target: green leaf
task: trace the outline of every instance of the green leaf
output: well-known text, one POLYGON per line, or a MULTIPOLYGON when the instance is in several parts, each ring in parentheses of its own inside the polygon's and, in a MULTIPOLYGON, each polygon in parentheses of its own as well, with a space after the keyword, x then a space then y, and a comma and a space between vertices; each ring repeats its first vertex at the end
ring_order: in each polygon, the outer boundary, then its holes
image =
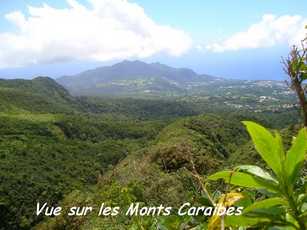
POLYGON ((258 177, 256 177, 246 173, 233 171, 221 171, 209 176, 208 179, 213 180, 223 179, 226 183, 229 183, 234 185, 252 188, 261 189, 266 189, 270 191, 277 192, 278 192, 278 190, 277 186, 270 181, 267 181, 258 177))
POLYGON ((307 194, 300 194, 299 196, 298 194, 298 199, 297 200, 298 204, 302 204, 307 203, 307 194))
POLYGON ((274 182, 277 184, 278 184, 278 181, 274 178, 267 172, 260 167, 259 166, 249 165, 243 165, 235 167, 235 170, 247 172, 248 173, 261 178, 267 180, 274 182))
POLYGON ((292 146, 288 152, 287 152, 285 164, 286 174, 287 172, 289 183, 293 184, 297 178, 299 172, 304 162, 304 157, 307 151, 307 132, 306 128, 304 128, 300 130, 300 131, 292 146))
POLYGON ((244 212, 244 215, 250 217, 263 217, 271 219, 273 221, 283 221, 283 219, 286 214, 286 210, 283 206, 277 205, 273 206, 264 208, 253 209, 255 210, 248 212, 244 212))
POLYGON ((300 72, 300 82, 302 82, 307 79, 307 65, 305 64, 304 63, 301 67, 300 72))
POLYGON ((250 135, 252 139, 256 149, 263 159, 268 165, 275 173, 278 177, 282 178, 282 164, 281 164, 283 157, 283 152, 281 151, 283 148, 281 145, 280 137, 279 136, 275 137, 266 129, 260 125, 257 124, 253 122, 247 121, 242 122, 245 124, 250 135))
POLYGON ((283 163, 285 159, 285 155, 283 143, 282 139, 280 135, 276 130, 275 132, 275 138, 276 144, 275 148, 276 146, 276 151, 280 158, 281 162, 281 168, 282 166, 282 161, 283 163))
POLYGON ((248 227, 256 225, 262 223, 269 223, 271 220, 269 218, 265 218, 247 217, 241 215, 237 216, 232 215, 234 216, 225 216, 225 224, 226 226, 239 227, 248 227))
POLYGON ((258 209, 264 209, 279 205, 283 205, 286 206, 288 205, 286 201, 283 199, 279 197, 273 197, 275 198, 271 198, 256 202, 246 208, 245 208, 243 213, 246 214, 246 213, 254 211, 258 209))

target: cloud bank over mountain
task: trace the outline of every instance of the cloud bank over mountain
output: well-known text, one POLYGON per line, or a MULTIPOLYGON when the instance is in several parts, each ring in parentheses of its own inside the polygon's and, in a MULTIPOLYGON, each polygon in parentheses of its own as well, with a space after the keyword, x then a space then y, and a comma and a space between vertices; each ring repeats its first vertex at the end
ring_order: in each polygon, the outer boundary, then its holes
POLYGON ((4 32, 0 33, 0 68, 25 66, 31 64, 52 63, 75 60, 111 61, 112 60, 130 58, 143 58, 162 53, 173 56, 179 56, 188 51, 192 45, 192 39, 185 31, 165 25, 160 25, 152 20, 145 12, 143 8, 135 3, 128 2, 127 0, 89 0, 90 7, 87 7, 74 0, 67 0, 69 7, 62 9, 54 8, 46 4, 39 7, 28 6, 28 16, 20 11, 11 12, 4 17, 16 26, 15 32, 4 32))
POLYGON ((250 26, 247 30, 240 32, 235 33, 228 38, 223 41, 214 43, 206 46, 208 50, 215 52, 234 51, 242 49, 252 48, 271 47, 275 45, 284 44, 288 44, 290 45, 299 43, 303 39, 306 32, 305 27, 307 24, 307 18, 297 15, 287 15, 279 16, 268 14, 262 17, 261 21, 254 24, 250 26))

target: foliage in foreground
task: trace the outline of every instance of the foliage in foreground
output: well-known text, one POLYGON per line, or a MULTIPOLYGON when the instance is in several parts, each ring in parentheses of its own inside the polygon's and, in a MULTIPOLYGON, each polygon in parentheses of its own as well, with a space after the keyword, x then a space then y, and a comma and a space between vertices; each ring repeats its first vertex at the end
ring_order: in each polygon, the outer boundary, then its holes
MULTIPOLYGON (((222 179, 229 184, 256 190, 261 199, 246 207, 241 217, 225 217, 225 225, 232 227, 256 227, 260 228, 265 227, 273 227, 277 229, 285 228, 290 229, 306 229, 307 207, 306 178, 301 177, 300 172, 304 164, 307 148, 307 133, 306 128, 302 129, 293 141, 291 148, 285 153, 281 137, 277 132, 273 135, 263 127, 253 122, 244 122, 258 152, 267 165, 268 170, 252 165, 244 165, 238 166, 232 171, 221 171, 209 176, 209 180, 215 180, 222 179)), ((246 195, 244 199, 250 199, 246 195)))

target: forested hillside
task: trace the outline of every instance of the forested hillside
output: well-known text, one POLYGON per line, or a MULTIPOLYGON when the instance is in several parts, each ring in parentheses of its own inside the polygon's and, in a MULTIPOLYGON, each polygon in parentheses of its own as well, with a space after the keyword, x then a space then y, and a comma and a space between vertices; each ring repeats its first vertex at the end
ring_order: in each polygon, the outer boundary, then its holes
MULTIPOLYGON (((31 80, 0 80, 0 229, 93 229, 97 228, 108 229, 122 229, 124 225, 136 228, 141 221, 143 226, 148 226, 154 222, 154 218, 128 218, 123 216, 116 218, 100 218, 91 215, 80 218, 68 218, 64 216, 43 218, 34 215, 36 201, 44 201, 51 205, 63 204, 66 208, 72 204, 98 204, 102 201, 126 207, 131 201, 138 201, 148 205, 168 205, 177 206, 184 200, 199 204, 203 202, 199 192, 199 186, 195 181, 191 172, 195 169, 200 175, 207 175, 225 167, 239 163, 248 163, 261 162, 251 145, 248 135, 240 121, 248 119, 263 123, 272 128, 284 128, 284 134, 288 139, 297 129, 296 125, 299 119, 296 110, 287 110, 280 112, 253 112, 243 109, 235 109, 224 105, 217 100, 168 99, 104 98, 94 97, 74 97, 65 89, 50 78, 41 77, 31 80)), ((173 219, 160 218, 161 223, 173 219)))
MULTIPOLYGON (((154 229, 158 226, 163 229, 181 229, 183 225, 190 229, 197 227, 204 230, 209 217, 200 216, 196 217, 190 216, 178 217, 175 212, 183 202, 189 202, 195 206, 209 205, 208 201, 202 192, 201 186, 195 178, 195 171, 200 175, 209 175, 219 170, 231 168, 235 165, 242 164, 250 165, 255 163, 260 166, 265 164, 257 154, 242 124, 238 120, 226 121, 221 117, 213 115, 201 115, 177 120, 164 128, 151 145, 133 153, 128 156, 98 180, 98 184, 90 190, 81 190, 70 193, 62 202, 62 206, 67 208, 72 206, 76 203, 81 206, 94 206, 97 210, 102 201, 108 206, 120 206, 123 210, 127 210, 131 202, 137 202, 142 207, 155 207, 161 204, 165 207, 172 206, 174 209, 170 216, 164 216, 138 215, 131 217, 121 214, 115 217, 103 217, 92 214, 85 216, 71 218, 66 216, 62 216, 51 219, 47 218, 40 224, 34 229, 56 229, 64 226, 69 229, 94 229, 98 226, 103 229, 154 229)), ((209 186, 215 196, 219 196, 224 190, 221 183, 214 183, 209 186)), ((297 131, 298 126, 292 130, 283 130, 283 135, 288 145, 291 136, 297 131)))
POLYGON ((28 228, 39 220, 33 216, 34 204, 37 200, 45 200, 51 203, 56 203, 72 190, 96 184, 97 178, 105 172, 110 166, 115 164, 131 152, 143 146, 155 136, 164 124, 163 122, 147 121, 138 122, 123 118, 123 116, 95 115, 82 113, 82 105, 63 88, 52 80, 47 78, 37 78, 31 81, 23 80, 1 80, 0 85, 1 102, 0 125, 0 152, 1 204, 0 208, 1 216, 1 229, 11 229, 28 228))

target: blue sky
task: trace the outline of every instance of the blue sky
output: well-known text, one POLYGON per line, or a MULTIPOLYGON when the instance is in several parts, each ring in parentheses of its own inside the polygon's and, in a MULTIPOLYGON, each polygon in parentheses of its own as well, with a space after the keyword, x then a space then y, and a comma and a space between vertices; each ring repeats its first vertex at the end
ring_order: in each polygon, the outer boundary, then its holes
POLYGON ((287 0, 221 1, 190 0, 186 1, 170 0, 166 1, 156 0, 133 0, 126 2, 121 0, 96 0, 89 1, 85 0, 72 1, 48 0, 31 0, 27 1, 15 0, 2 0, 0 7, 0 47, 4 52, 0 58, 0 77, 21 77, 30 78, 37 75, 45 75, 56 77, 67 74, 72 74, 94 67, 111 64, 126 59, 138 59, 150 62, 160 62, 178 67, 189 67, 199 73, 203 73, 230 78, 253 79, 284 79, 280 61, 280 57, 286 55, 290 44, 296 43, 304 34, 303 28, 307 21, 307 3, 302 0, 293 1, 287 0), (30 12, 28 6, 37 7, 37 11, 30 12), (43 9, 43 3, 49 4, 49 8, 43 9), (105 19, 111 19, 111 24, 106 24, 105 19), (71 8, 75 10, 64 11, 71 8), (144 15, 140 10, 144 10, 144 15))

